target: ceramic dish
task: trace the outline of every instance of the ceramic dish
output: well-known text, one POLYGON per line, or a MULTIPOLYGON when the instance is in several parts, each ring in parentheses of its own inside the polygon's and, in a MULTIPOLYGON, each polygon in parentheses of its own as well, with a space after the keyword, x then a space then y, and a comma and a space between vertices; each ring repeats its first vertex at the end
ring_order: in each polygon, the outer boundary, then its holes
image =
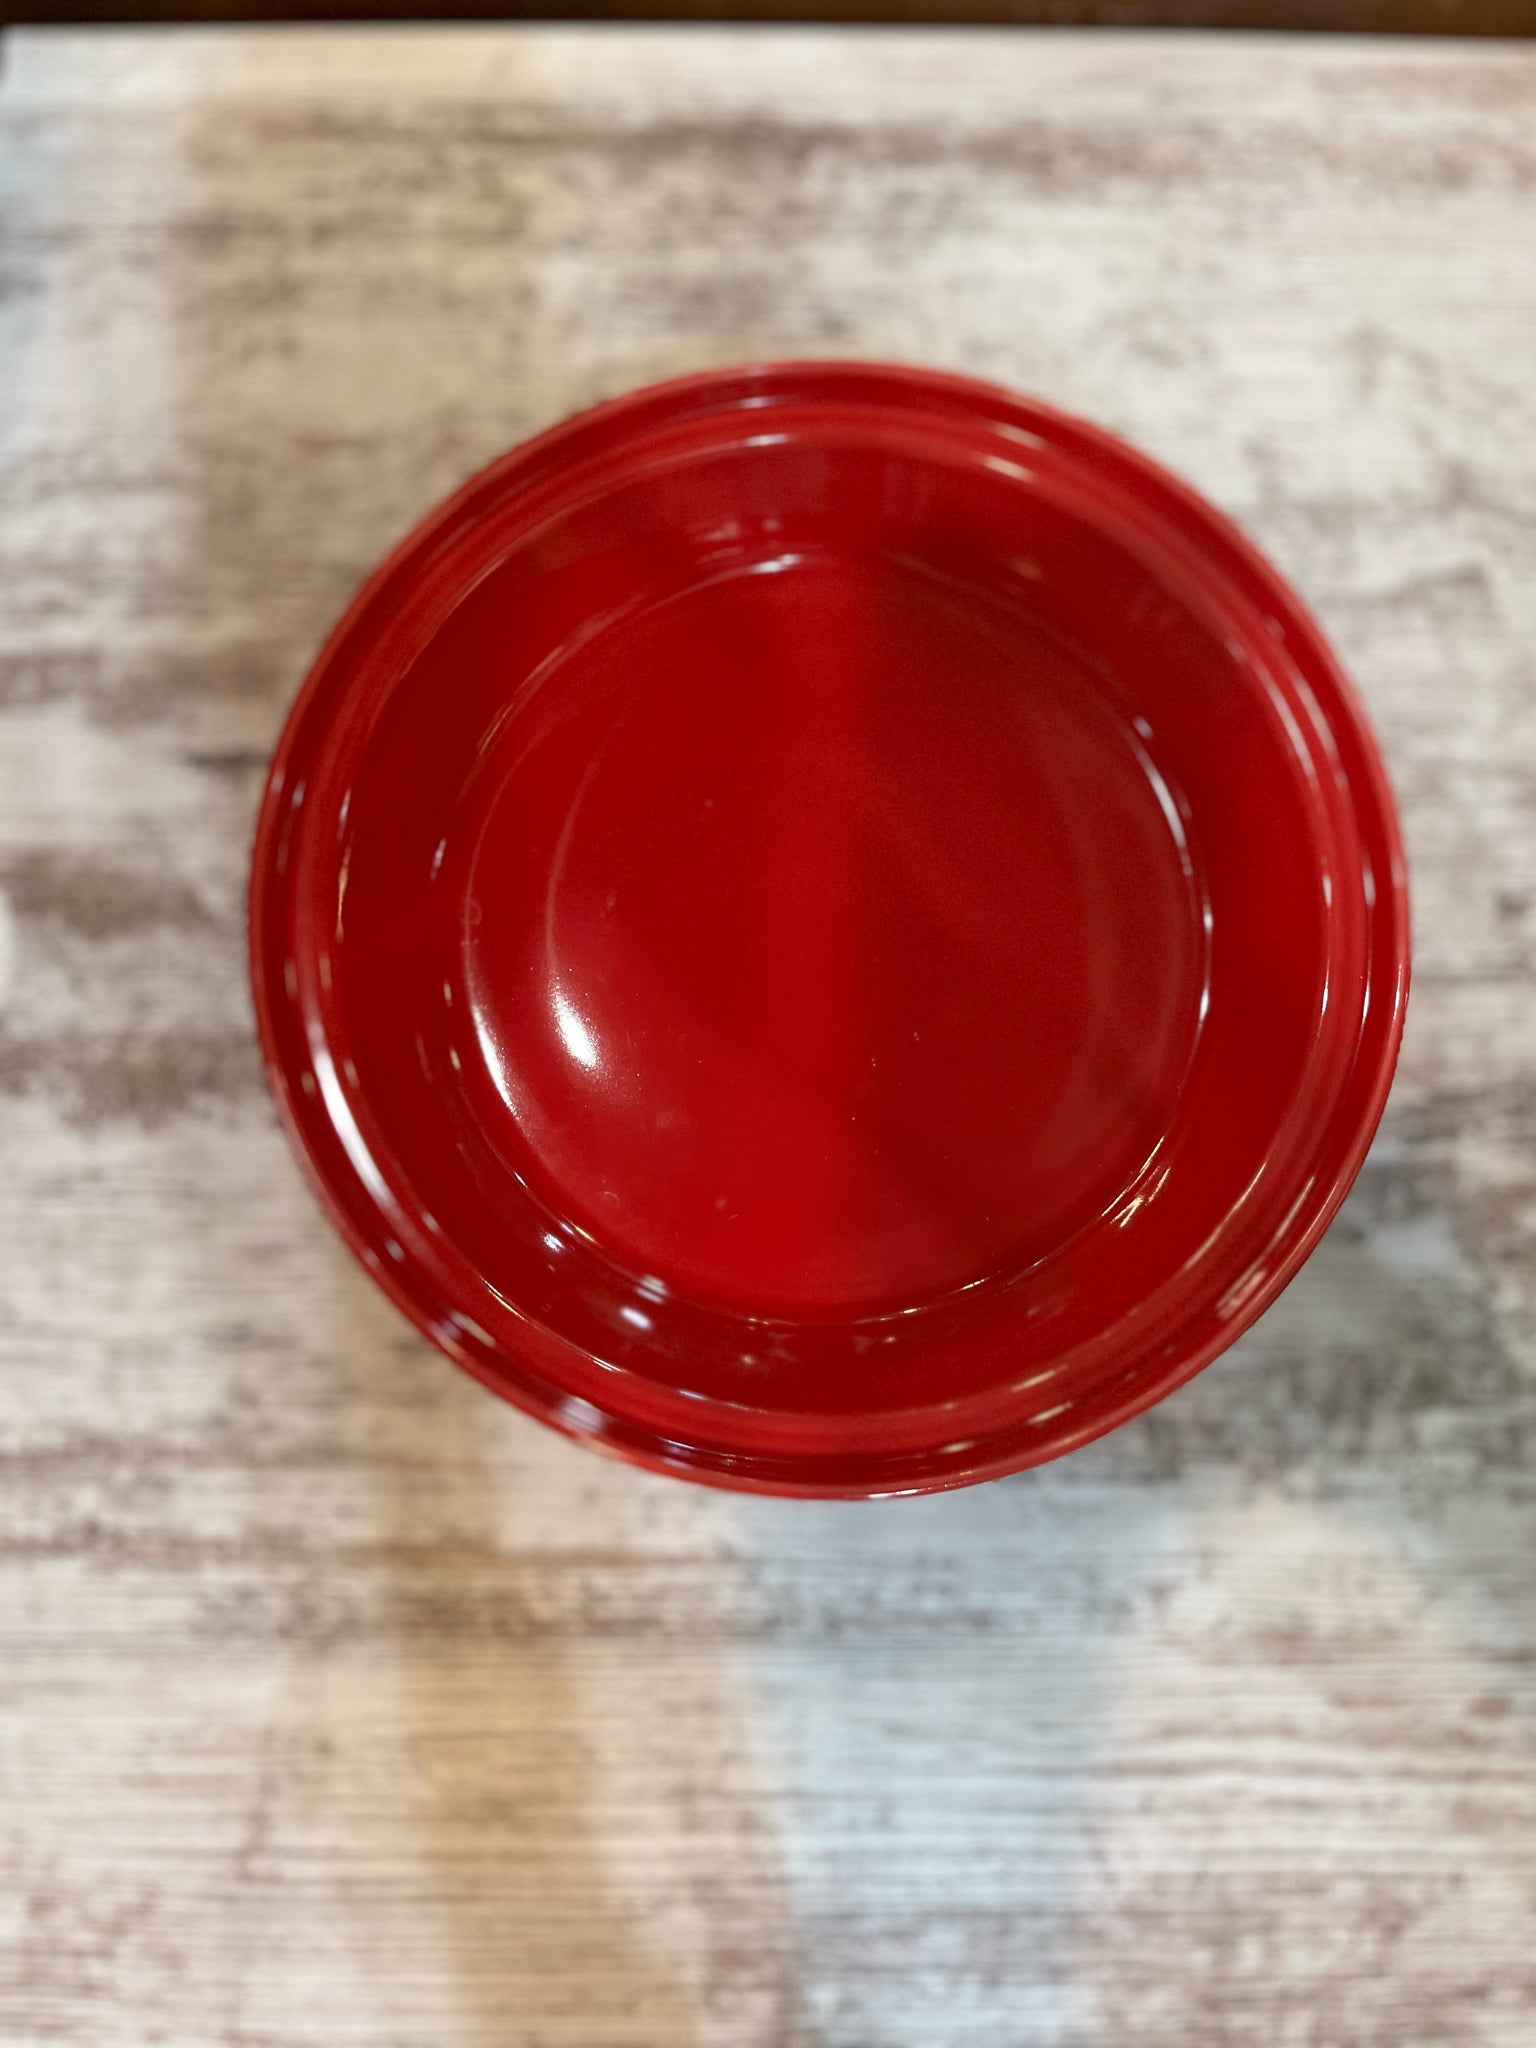
POLYGON ((316 662, 278 745, 258 827, 251 900, 252 977, 267 1068, 287 1130, 331 1219, 383 1289, 450 1357, 533 1416, 637 1462, 713 1482, 786 1493, 858 1495, 952 1487, 1060 1455, 1150 1405, 1213 1358, 1271 1302, 1314 1246, 1360 1165, 1387 1093, 1406 997, 1408 942, 1400 840, 1377 752, 1340 670, 1296 598, 1222 517, 1129 447, 1029 400, 956 378, 856 364, 786 364, 705 374, 607 403, 506 455, 428 517, 364 586, 316 662))

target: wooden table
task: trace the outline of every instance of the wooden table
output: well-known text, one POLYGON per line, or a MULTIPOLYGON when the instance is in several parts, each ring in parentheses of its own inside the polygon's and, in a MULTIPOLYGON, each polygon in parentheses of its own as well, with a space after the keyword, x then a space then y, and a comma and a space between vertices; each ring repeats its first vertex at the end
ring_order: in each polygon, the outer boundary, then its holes
POLYGON ((1536 49, 1168 37, 532 30, 12 37, 0 79, 0 1124, 0 2042, 25 2048, 1532 2048, 1536 2007, 1536 49), (1370 1165, 1324 1248, 1259 1330, 1164 1409, 1062 1465, 955 1497, 857 1507, 745 1501, 631 1473, 556 1440, 478 1393, 382 1307, 322 1226, 273 1123, 254 1056, 242 958, 242 884, 263 759, 316 642, 364 569, 435 497, 513 438, 605 392, 711 360, 820 351, 930 360, 1017 383, 1129 433, 1242 519, 1309 596, 1357 676, 1396 775, 1416 883, 1417 979, 1398 1087, 1370 1165))

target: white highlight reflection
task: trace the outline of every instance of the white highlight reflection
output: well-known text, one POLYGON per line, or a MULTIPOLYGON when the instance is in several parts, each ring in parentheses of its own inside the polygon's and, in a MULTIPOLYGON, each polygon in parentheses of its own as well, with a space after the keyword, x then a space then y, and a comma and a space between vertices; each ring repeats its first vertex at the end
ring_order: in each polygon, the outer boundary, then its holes
POLYGON ((587 1069, 596 1069, 599 1059, 598 1050, 589 1028, 558 987, 553 996, 554 1015, 561 1037, 572 1058, 587 1069))

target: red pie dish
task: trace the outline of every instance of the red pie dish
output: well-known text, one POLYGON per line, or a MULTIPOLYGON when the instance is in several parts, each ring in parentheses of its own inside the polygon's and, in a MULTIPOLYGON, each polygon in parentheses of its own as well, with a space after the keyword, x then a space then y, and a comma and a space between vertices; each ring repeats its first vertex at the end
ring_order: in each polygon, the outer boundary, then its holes
POLYGON ((1360 709, 1317 629, 1282 581, 1221 516, 1129 447, 1031 401, 956 377, 815 362, 710 373, 617 399, 512 450, 427 518, 360 591, 312 670, 278 744, 259 820, 251 895, 251 964, 264 1059, 287 1131, 333 1223, 382 1288, 431 1340, 495 1391, 547 1423, 636 1462, 709 1482, 793 1494, 868 1495, 956 1486, 1057 1457, 1148 1407, 1208 1363, 1265 1309, 1314 1247, 1360 1166, 1389 1089, 1409 972, 1404 866, 1388 786, 1360 709))

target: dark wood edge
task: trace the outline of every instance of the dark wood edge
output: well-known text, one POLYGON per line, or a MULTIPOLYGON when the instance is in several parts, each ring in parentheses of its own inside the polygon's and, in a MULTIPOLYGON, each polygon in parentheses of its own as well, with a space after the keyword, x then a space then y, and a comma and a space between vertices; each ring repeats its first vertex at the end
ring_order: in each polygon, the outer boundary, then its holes
POLYGON ((0 25, 415 21, 703 22, 947 25, 1034 25, 1227 29, 1526 38, 1536 36, 1536 0, 572 0, 554 9, 544 0, 454 0, 450 7, 436 11, 419 0, 0 0, 0 25))

